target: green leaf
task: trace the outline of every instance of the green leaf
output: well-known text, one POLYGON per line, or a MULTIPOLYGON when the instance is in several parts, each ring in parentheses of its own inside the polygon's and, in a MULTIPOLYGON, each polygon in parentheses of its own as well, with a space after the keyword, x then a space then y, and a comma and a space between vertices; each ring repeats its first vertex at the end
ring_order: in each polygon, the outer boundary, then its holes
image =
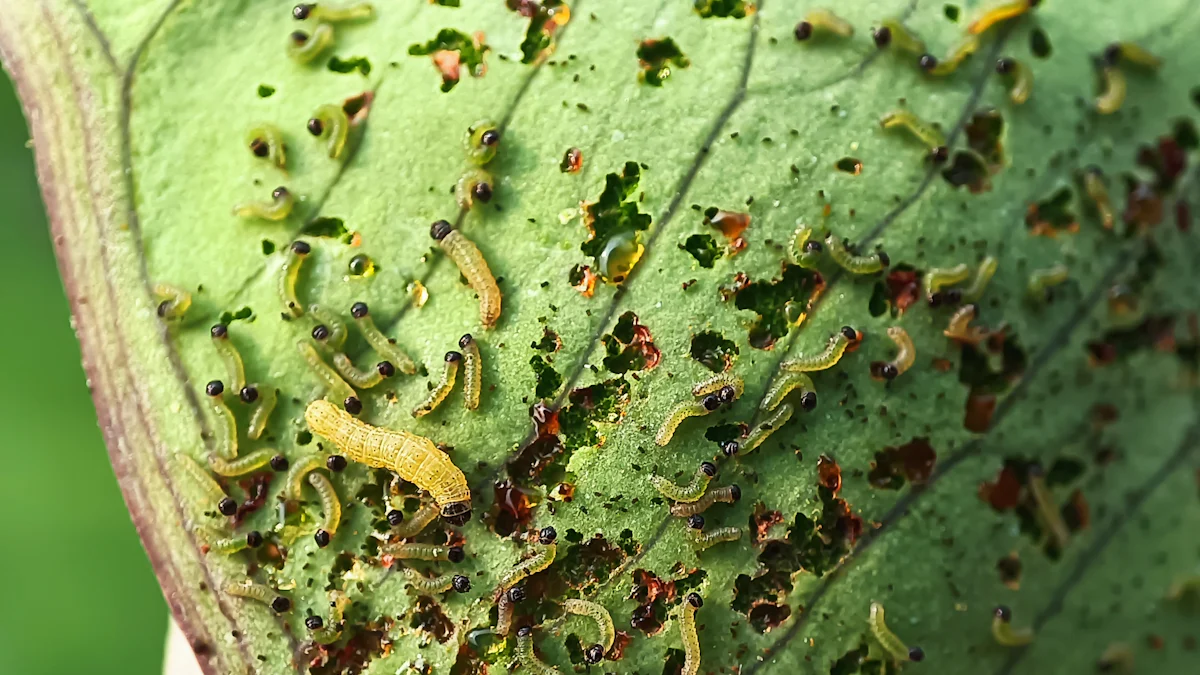
MULTIPOLYGON (((527 582, 517 621, 534 624, 538 655, 565 672, 597 638, 588 619, 562 616, 561 600, 581 596, 601 602, 630 639, 610 671, 670 674, 683 661, 679 609, 687 592, 698 592, 702 673, 893 672, 866 623, 871 602, 883 603, 890 628, 937 672, 1089 672, 1108 647, 1125 642, 1146 672, 1190 673, 1188 604, 1163 599, 1168 585, 1197 568, 1197 306, 1193 212, 1196 208, 1197 8, 1185 0, 1088 4, 1055 1, 985 32, 977 53, 946 78, 922 73, 914 55, 876 47, 869 31, 882 17, 901 17, 942 61, 982 9, 900 1, 837 3, 856 35, 793 37, 806 9, 787 2, 557 2, 377 3, 373 20, 334 24, 334 44, 308 67, 287 58, 291 13, 271 3, 41 0, 8 7, 0 19, 0 51, 25 104, 63 275, 101 424, 123 492, 174 613, 207 672, 318 673, 504 669, 514 644, 488 639, 494 586, 546 525, 559 532, 557 560, 527 582), (329 444, 305 428, 303 408, 326 391, 295 347, 313 334, 310 303, 345 317, 358 301, 419 368, 359 393, 366 422, 427 437, 444 447, 471 485, 475 517, 460 531, 437 522, 418 542, 465 541, 470 593, 416 595, 379 554, 390 507, 414 514, 420 497, 410 484, 388 504, 389 473, 354 463, 331 476, 343 513, 329 547, 313 541, 324 511, 315 493, 281 507, 284 478, 267 470, 223 485, 244 507, 234 526, 180 467, 181 455, 203 463, 216 442, 205 382, 230 379, 209 332, 222 319, 252 381, 280 397, 262 440, 245 437, 251 407, 226 395, 241 432, 241 456, 267 448, 296 464, 329 444), (718 443, 743 437, 783 360, 817 354, 847 324, 866 338, 831 369, 812 373, 818 406, 800 410, 753 453, 728 461, 718 443), (743 527, 742 539, 694 553, 685 527, 647 480, 652 473, 686 484, 704 459, 719 463, 714 486, 739 484, 742 500, 708 509, 705 528, 743 527), (965 347, 943 335, 955 307, 929 307, 921 283, 931 269, 977 264, 988 254, 1000 260, 974 322, 987 336, 965 347), (482 251, 504 297, 496 328, 481 327, 477 297, 428 232, 445 218, 482 251), (864 257, 882 249, 900 277, 849 274, 821 255, 815 271, 790 262, 787 243, 800 225, 847 240, 864 257), (481 407, 467 411, 457 390, 428 417, 409 415, 441 377, 445 355, 469 331, 483 354, 481 407), (706 417, 685 419, 666 448, 652 442, 658 426, 697 382, 721 370, 745 380, 744 396, 706 417), (1095 112, 1097 68, 1110 40, 1132 40, 1164 59, 1157 71, 1119 62, 1129 90, 1118 113, 1095 112), (460 211, 453 188, 468 166, 463 137, 482 119, 499 125, 498 153, 485 167, 491 197, 460 211), (689 238, 709 228, 697 212, 714 203, 749 214, 743 249, 711 257, 689 238), (930 164, 930 148, 877 120, 898 107, 939 126, 950 142, 945 165, 930 164), (688 55, 658 87, 642 80, 638 49, 651 39, 688 55), (307 124, 322 105, 348 112, 349 141, 336 160, 307 124), (913 366, 887 385, 871 378, 871 364, 895 358, 891 326, 904 327, 916 347, 913 366), (330 617, 330 590, 349 597, 342 634, 331 648, 314 644, 305 616, 330 617), (279 185, 297 200, 283 221, 242 221, 233 205, 269 199, 279 185), (286 171, 248 151, 248 130, 265 122, 284 132, 286 171), (989 632, 995 605, 1011 607, 1014 626, 1037 629, 1030 647, 1001 648, 989 632), (287 615, 222 590, 247 574, 292 601, 287 615), (204 552, 204 527, 238 537, 257 529, 268 543, 250 553, 204 552), (1014 57, 1034 74, 1032 98, 1015 106, 995 61, 1014 57), (311 249, 297 276, 298 317, 279 294, 292 244, 299 236, 311 249), (164 323, 160 283, 191 293, 193 303, 181 320, 164 323), (1029 292, 1029 277, 1056 264, 1068 269, 1066 282, 1029 292), (567 149, 582 150, 581 171, 559 170, 567 149), (1108 229, 1096 185, 1106 185, 1114 224, 1108 229), (330 59, 354 65, 361 78, 329 71, 330 59), (1037 504, 1038 464, 1050 499, 1037 504), (1056 541, 1052 512, 1069 532, 1056 541)), ((365 371, 381 360, 350 325, 346 353, 365 371)), ((451 564, 415 564, 421 572, 450 571, 451 564)))

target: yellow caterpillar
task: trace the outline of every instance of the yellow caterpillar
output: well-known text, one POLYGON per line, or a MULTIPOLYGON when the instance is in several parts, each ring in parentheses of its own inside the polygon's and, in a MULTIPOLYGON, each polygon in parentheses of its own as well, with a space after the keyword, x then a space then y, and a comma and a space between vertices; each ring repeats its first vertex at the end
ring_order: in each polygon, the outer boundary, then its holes
POLYGON ((471 287, 479 295, 481 321, 485 328, 492 328, 501 314, 501 294, 494 277, 486 261, 477 246, 444 220, 439 220, 432 224, 430 232, 431 236, 454 262, 471 287))

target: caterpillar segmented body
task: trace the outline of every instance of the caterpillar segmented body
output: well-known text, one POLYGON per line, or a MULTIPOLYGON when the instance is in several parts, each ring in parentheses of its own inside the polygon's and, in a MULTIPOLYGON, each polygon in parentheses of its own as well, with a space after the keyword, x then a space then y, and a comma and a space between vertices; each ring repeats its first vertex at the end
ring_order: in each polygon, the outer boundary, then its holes
POLYGON ((715 465, 710 462, 703 462, 696 471, 690 484, 686 486, 679 486, 670 480, 661 476, 653 475, 648 479, 658 492, 668 499, 677 502, 694 502, 702 497, 710 482, 716 474, 715 465))
POLYGON ((157 316, 167 322, 181 321, 185 316, 192 303, 192 295, 188 292, 167 284, 156 284, 153 290, 153 294, 158 303, 156 307, 157 316))
POLYGON ((247 135, 247 145, 254 156, 268 161, 281 170, 286 169, 286 148, 282 132, 272 124, 262 124, 251 129, 247 135))
POLYGON ((271 607, 277 613, 283 613, 291 610, 291 603, 289 599, 278 594, 272 589, 260 584, 255 583, 248 578, 238 582, 232 582, 224 584, 223 589, 229 595, 256 600, 271 607))
POLYGON ((410 568, 404 568, 402 572, 411 585, 417 590, 427 593, 439 593, 447 591, 453 588, 456 592, 463 593, 468 592, 471 587, 469 578, 460 574, 449 573, 433 577, 426 577, 417 570, 410 568))
POLYGON ((672 504, 669 512, 675 517, 688 517, 705 511, 716 503, 724 503, 733 504, 740 500, 741 492, 739 485, 733 484, 731 485, 707 490, 699 500, 688 503, 684 502, 672 504))
POLYGON ((699 594, 693 592, 688 594, 682 604, 680 612, 680 621, 681 639, 685 654, 685 660, 681 670, 681 675, 698 675, 701 662, 701 655, 695 616, 698 609, 704 605, 703 600, 699 594))
POLYGON ((920 647, 907 647, 886 625, 884 608, 879 602, 871 602, 868 624, 871 635, 891 658, 892 662, 897 664, 909 661, 920 661, 924 659, 924 654, 920 647))
POLYGON ((405 539, 414 537, 421 533, 439 514, 439 509, 437 503, 430 501, 422 504, 412 517, 392 529, 393 534, 401 538, 405 539))
POLYGON ((1188 593, 1200 594, 1200 569, 1193 572, 1176 577, 1168 588, 1165 596, 1168 601, 1176 601, 1180 600, 1188 593))
POLYGON ((544 570, 552 564, 555 558, 557 549, 556 540, 557 533, 553 527, 547 527, 540 530, 538 542, 533 546, 536 552, 534 556, 519 563, 504 574, 499 581, 497 591, 497 597, 528 577, 544 570))
POLYGON ((930 75, 939 77, 946 76, 956 71, 959 66, 979 49, 981 43, 977 36, 969 34, 960 40, 946 57, 940 60, 931 68, 927 71, 930 75))
POLYGON ((1115 224, 1115 216, 1109 195, 1108 189, 1103 176, 1099 169, 1094 166, 1084 170, 1081 181, 1085 192, 1091 201, 1105 229, 1112 230, 1115 224))
POLYGON ((813 410, 817 403, 815 388, 810 377, 803 373, 782 372, 773 379, 769 389, 762 402, 760 409, 767 412, 773 411, 779 407, 790 393, 798 388, 801 392, 800 401, 801 408, 807 411, 813 410))
POLYGON ((334 486, 328 477, 318 472, 310 472, 307 477, 309 484, 316 490, 321 500, 323 516, 316 538, 319 546, 324 547, 335 534, 340 523, 342 511, 340 502, 334 486))
POLYGON ((683 402, 675 406, 670 412, 656 434, 655 443, 661 447, 669 443, 679 425, 686 419, 690 417, 706 415, 720 407, 720 401, 717 394, 709 394, 699 401, 683 402))
POLYGON ((883 20, 873 36, 878 47, 883 48, 891 45, 902 51, 919 55, 927 52, 926 43, 898 19, 892 18, 883 20))
POLYGON ((1006 77, 1010 83, 1009 96, 1011 102, 1017 105, 1024 104, 1029 98, 1032 92, 1033 84, 1033 74, 1031 69, 1021 61, 1005 57, 996 62, 996 72, 1002 76, 1006 77))
POLYGON ((246 386, 244 367, 244 363, 240 354, 229 338, 227 325, 218 323, 214 325, 210 330, 213 345, 226 369, 232 392, 239 392, 246 386))
POLYGON ((563 609, 568 613, 589 617, 596 622, 600 635, 599 643, 604 654, 611 649, 615 641, 615 627, 610 613, 601 604, 580 599, 568 599, 563 602, 563 609))
POLYGON ((469 410, 476 410, 479 405, 481 390, 482 367, 480 352, 477 343, 470 334, 465 334, 460 338, 459 343, 463 356, 463 399, 464 407, 469 410))
POLYGON ((251 531, 243 535, 236 535, 228 537, 224 537, 212 528, 205 527, 200 529, 200 537, 207 550, 227 555, 233 554, 249 548, 258 548, 263 542, 262 534, 257 530, 251 531))
POLYGON ((330 592, 330 612, 328 621, 324 621, 318 616, 310 616, 305 620, 305 624, 312 632, 313 640, 319 644, 326 645, 332 644, 341 638, 345 608, 349 605, 349 598, 341 591, 335 590, 330 592))
POLYGON ((755 426, 740 444, 739 443, 733 452, 739 456, 750 453, 768 439, 774 432, 785 424, 794 415, 794 407, 788 403, 780 404, 769 418, 755 426))
POLYGON ((190 477, 193 481, 205 494, 209 502, 217 506, 217 510, 223 515, 230 516, 236 512, 237 506, 236 502, 228 496, 212 476, 189 455, 176 455, 176 462, 180 469, 190 477))
POLYGON ((694 550, 703 551, 719 543, 737 541, 743 536, 743 529, 736 527, 724 527, 714 529, 706 532, 699 529, 688 529, 688 536, 689 542, 694 550))
POLYGON ((1104 91, 1094 100, 1094 106, 1097 112, 1104 115, 1108 115, 1117 112, 1123 105, 1127 91, 1127 84, 1124 73, 1117 66, 1107 65, 1101 68, 1101 78, 1104 83, 1104 91))
POLYGON ((336 351, 340 351, 343 347, 347 336, 346 324, 338 315, 317 304, 311 304, 308 309, 309 314, 318 324, 313 330, 313 339, 336 351), (319 330, 322 326, 324 330, 319 330))
POLYGON ((287 55, 299 64, 308 64, 312 62, 329 48, 334 42, 334 31, 331 25, 320 23, 314 27, 311 33, 300 30, 294 31, 289 35, 287 46, 287 55))
POLYGON ((980 35, 1000 23, 1018 18, 1038 5, 1041 0, 1008 0, 985 11, 968 26, 967 32, 971 35, 980 35))
POLYGON ((245 401, 248 390, 254 392, 254 398, 255 406, 250 416, 247 434, 250 439, 255 440, 259 439, 265 431, 271 416, 277 404, 278 392, 274 387, 266 386, 256 383, 252 383, 242 390, 242 397, 245 401))
POLYGON ((1113 673, 1120 675, 1131 675, 1134 671, 1134 653, 1128 644, 1118 642, 1108 646, 1102 654, 1096 666, 1098 672, 1113 673))
POLYGON ((880 251, 870 255, 855 255, 850 252, 840 237, 830 234, 825 238, 825 247, 834 262, 850 273, 860 275, 873 274, 883 270, 890 262, 886 253, 880 251))
POLYGON ((852 24, 838 16, 828 9, 824 8, 814 8, 806 13, 803 20, 795 29, 795 37, 802 41, 808 40, 815 32, 819 32, 850 39, 854 34, 854 28, 852 24))
POLYGON ((970 277, 970 269, 964 262, 952 267, 946 268, 932 268, 926 271, 923 280, 927 293, 927 297, 931 298, 944 287, 961 283, 970 277))
POLYGON ((1069 269, 1063 265, 1055 265, 1049 268, 1036 270, 1030 274, 1027 286, 1027 294, 1031 301, 1038 303, 1045 302, 1049 297, 1051 289, 1066 282, 1069 278, 1069 269))
POLYGON ((234 460, 238 455, 238 437, 235 418, 232 412, 224 401, 224 384, 218 380, 213 380, 206 385, 205 391, 214 420, 213 430, 214 438, 214 451, 218 457, 228 460, 234 460))
POLYGON ((882 381, 891 381, 908 370, 912 365, 915 359, 915 348, 912 340, 905 329, 899 326, 893 326, 888 329, 887 334, 897 346, 897 354, 891 362, 873 362, 870 366, 870 373, 874 379, 882 381))
POLYGON ((276 454, 276 450, 269 448, 263 448, 236 459, 228 460, 216 455, 210 455, 207 459, 208 464, 214 473, 222 476, 233 477, 245 475, 258 470, 270 463, 271 458, 276 454))
POLYGON ((234 207, 234 215, 240 218, 274 221, 280 221, 286 219, 291 213, 295 204, 295 197, 285 186, 279 186, 272 191, 270 201, 257 202, 246 202, 238 204, 234 207))
POLYGON ((394 365, 388 361, 381 361, 367 371, 359 370, 348 356, 341 352, 335 352, 332 359, 335 370, 352 386, 359 389, 368 389, 379 385, 384 379, 392 377, 396 371, 394 365))
POLYGON ((911 112, 903 110, 895 110, 887 113, 881 117, 879 121, 882 128, 887 129, 899 127, 906 129, 909 133, 931 149, 946 145, 946 138, 940 128, 921 119, 911 112))
POLYGON ((444 220, 434 222, 430 229, 431 236, 454 262, 471 287, 479 297, 481 322, 485 328, 492 328, 501 314, 501 294, 494 277, 486 261, 477 246, 444 220))
POLYGON ((961 306, 951 317, 947 327, 943 332, 945 336, 960 343, 974 345, 978 344, 988 335, 984 329, 969 325, 978 317, 978 304, 972 303, 961 306))
POLYGON ((457 563, 465 559, 465 554, 462 546, 449 546, 419 543, 401 543, 381 547, 380 552, 390 555, 397 559, 413 559, 429 561, 445 561, 457 563))
POLYGON ((787 372, 798 373, 819 371, 831 368, 838 363, 847 350, 857 347, 863 338, 862 333, 849 326, 845 326, 832 337, 824 351, 816 355, 808 357, 801 357, 785 361, 780 364, 780 369, 787 372))
POLYGON ((304 310, 296 295, 296 284, 301 267, 304 261, 311 252, 311 247, 308 243, 301 240, 295 240, 289 247, 288 252, 281 270, 279 285, 279 293, 284 309, 284 316, 300 317, 304 310))
POLYGON ((1110 65, 1131 64, 1155 71, 1162 66, 1162 59, 1136 43, 1126 41, 1111 43, 1105 50, 1104 55, 1105 62, 1110 65))
POLYGON ((541 661, 535 656, 532 633, 532 627, 524 626, 518 629, 515 653, 520 666, 533 675, 560 675, 560 670, 541 661))
POLYGON ((388 469, 430 493, 439 506, 442 518, 452 525, 461 525, 469 520, 471 513, 471 496, 464 474, 429 439, 407 432, 387 430, 366 424, 328 401, 316 400, 308 405, 305 416, 311 431, 335 444, 346 457, 372 467, 388 469))
POLYGON ((473 167, 464 172, 455 185, 455 197, 458 204, 464 210, 472 208, 476 201, 486 203, 490 202, 494 193, 494 180, 490 173, 481 167, 473 167))
POLYGON ((467 129, 464 139, 464 144, 468 158, 472 163, 478 166, 483 166, 487 164, 495 157, 500 139, 500 132, 495 123, 490 120, 480 120, 467 129))
POLYGON ((287 498, 297 502, 303 499, 303 485, 308 474, 325 466, 326 456, 322 454, 313 454, 290 464, 285 480, 287 498))
POLYGON ((510 633, 514 610, 514 604, 524 599, 524 589, 518 585, 506 591, 500 593, 496 601, 497 607, 497 622, 493 632, 502 637, 506 637, 510 633))
POLYGON ((998 266, 998 261, 995 257, 988 255, 980 263, 977 269, 970 285, 962 291, 962 299, 968 302, 976 302, 981 299, 995 273, 998 266))
POLYGON ((374 351, 392 364, 402 373, 410 375, 416 373, 416 365, 410 357, 396 345, 395 341, 383 334, 373 321, 366 303, 357 302, 351 306, 351 314, 360 332, 374 351))
POLYGON ((793 263, 805 269, 817 269, 820 257, 824 247, 817 241, 810 241, 813 232, 811 227, 801 226, 794 231, 789 244, 788 252, 793 263))
POLYGON ((700 397, 708 394, 720 392, 727 387, 731 387, 733 392, 733 400, 740 398, 744 392, 744 383, 741 377, 727 373, 721 373, 713 376, 693 386, 692 391, 693 396, 700 397))
POLYGON ((462 359, 462 353, 452 351, 446 353, 444 359, 444 368, 440 381, 430 392, 426 399, 413 409, 411 414, 415 418, 419 418, 428 414, 438 407, 450 393, 454 386, 457 378, 457 372, 462 359))
POLYGON ((1027 627, 1019 629, 1013 628, 1011 624, 1012 614, 1010 607, 1001 605, 996 607, 993 613, 993 620, 991 626, 991 632, 998 645, 1009 647, 1014 647, 1028 644, 1034 640, 1033 630, 1027 627))
POLYGON ((318 108, 307 124, 307 129, 313 136, 326 141, 329 157, 336 160, 344 151, 349 134, 350 122, 347 114, 342 106, 333 104, 327 104, 318 108))
POLYGON ((368 20, 374 18, 374 8, 372 4, 366 2, 362 2, 342 7, 333 6, 323 3, 305 3, 297 4, 292 10, 293 18, 299 21, 311 19, 316 21, 332 23, 348 22, 368 20))
POLYGON ((1028 487, 1033 498, 1041 524, 1046 529, 1048 537, 1059 551, 1065 550, 1070 538, 1070 532, 1053 497, 1045 483, 1045 475, 1043 470, 1038 464, 1030 467, 1027 473, 1028 487))
POLYGON ((311 343, 305 340, 297 341, 298 349, 310 368, 326 386, 329 394, 337 400, 342 401, 355 397, 355 392, 335 370, 325 363, 311 343))

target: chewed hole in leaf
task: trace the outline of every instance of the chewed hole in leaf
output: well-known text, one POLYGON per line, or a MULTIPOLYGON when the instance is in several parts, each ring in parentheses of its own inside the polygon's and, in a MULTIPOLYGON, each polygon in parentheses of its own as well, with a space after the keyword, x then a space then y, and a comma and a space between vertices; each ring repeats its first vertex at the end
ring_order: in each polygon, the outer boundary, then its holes
POLYGON ((685 68, 690 65, 690 61, 671 37, 658 39, 648 39, 641 42, 638 47, 636 53, 640 66, 639 79, 649 85, 658 87, 662 86, 665 80, 671 76, 672 66, 679 68, 685 68))
POLYGON ((471 77, 482 77, 486 72, 485 56, 490 49, 482 33, 476 33, 472 36, 454 29, 446 28, 439 31, 435 37, 424 43, 413 44, 408 49, 408 54, 414 56, 431 56, 435 67, 442 77, 441 91, 449 92, 460 82, 461 70, 464 66, 471 77))
POLYGON ((722 252, 718 247, 714 238, 707 234, 692 234, 678 247, 685 251, 693 257, 702 268, 712 268, 716 260, 722 256, 722 252))
POLYGON ((731 367, 739 352, 737 344, 726 338, 719 332, 707 330, 696 334, 691 338, 690 354, 692 358, 713 372, 723 372, 731 367))
POLYGON ((1042 59, 1049 58, 1052 54, 1052 46, 1048 35, 1041 27, 1034 27, 1030 32, 1030 51, 1036 57, 1042 59))
POLYGON ((759 316, 749 329, 749 344, 758 349, 769 349, 793 327, 802 321, 807 308, 824 288, 825 283, 820 273, 784 262, 781 277, 770 282, 751 283, 736 293, 735 304, 738 309, 753 311, 759 316), (800 315, 786 311, 792 307, 801 307, 800 315))
POLYGON ((357 72, 365 77, 370 75, 372 66, 369 60, 365 57, 352 57, 343 59, 335 55, 330 58, 327 64, 327 68, 332 72, 344 74, 357 72))
POLYGON ((657 366, 662 356, 661 352, 655 345, 649 328, 640 323, 636 314, 631 311, 621 315, 612 333, 602 336, 601 341, 605 348, 606 354, 603 359, 603 365, 610 373, 621 374, 633 371, 649 370, 657 366))

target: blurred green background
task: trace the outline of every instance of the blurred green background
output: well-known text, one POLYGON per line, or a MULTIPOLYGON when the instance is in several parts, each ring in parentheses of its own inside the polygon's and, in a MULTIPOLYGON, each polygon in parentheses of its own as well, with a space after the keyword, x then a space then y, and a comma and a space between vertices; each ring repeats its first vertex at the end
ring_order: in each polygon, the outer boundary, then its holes
POLYGON ((9 80, 0 77, 0 200, 5 216, 0 231, 0 311, 9 328, 0 334, 0 370, 4 373, 0 390, 0 428, 5 429, 5 458, 0 474, 0 513, 6 514, 0 557, 5 602, 0 614, 0 673, 19 675, 58 675, 73 673, 137 675, 161 672, 167 609, 127 512, 111 469, 82 371, 79 348, 69 323, 69 310, 56 267, 23 115, 9 80))

